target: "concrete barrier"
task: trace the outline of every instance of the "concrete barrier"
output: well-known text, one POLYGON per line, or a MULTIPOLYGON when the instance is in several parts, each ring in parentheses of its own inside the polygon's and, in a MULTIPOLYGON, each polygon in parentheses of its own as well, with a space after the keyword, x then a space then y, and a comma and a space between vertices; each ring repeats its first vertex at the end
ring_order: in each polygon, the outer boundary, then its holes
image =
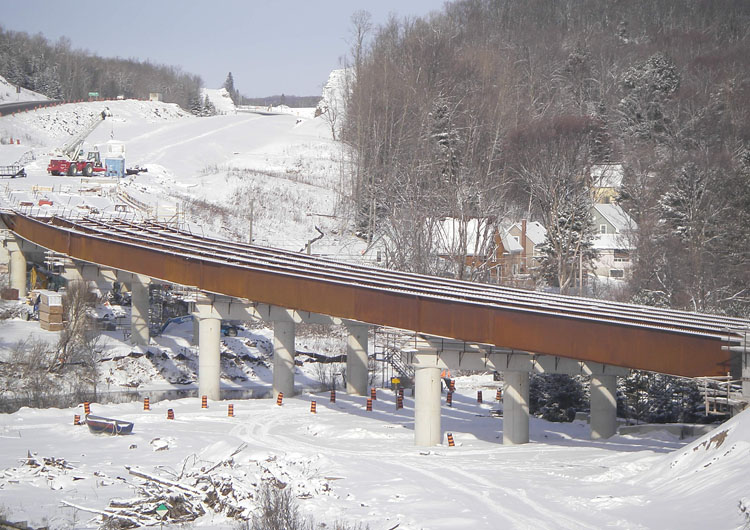
POLYGON ((673 423, 665 424, 648 424, 621 426, 618 430, 618 434, 622 435, 633 434, 641 434, 661 431, 665 431, 679 437, 680 439, 701 436, 714 430, 717 426, 713 424, 695 424, 673 423))

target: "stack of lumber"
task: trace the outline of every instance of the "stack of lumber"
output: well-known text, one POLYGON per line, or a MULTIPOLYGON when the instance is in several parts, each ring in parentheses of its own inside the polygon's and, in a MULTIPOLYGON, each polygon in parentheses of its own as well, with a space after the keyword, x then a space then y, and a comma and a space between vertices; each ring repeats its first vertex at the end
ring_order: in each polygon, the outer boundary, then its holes
POLYGON ((63 328, 63 313, 62 296, 58 293, 53 291, 43 290, 40 291, 39 312, 39 320, 41 328, 48 331, 61 331, 63 328))

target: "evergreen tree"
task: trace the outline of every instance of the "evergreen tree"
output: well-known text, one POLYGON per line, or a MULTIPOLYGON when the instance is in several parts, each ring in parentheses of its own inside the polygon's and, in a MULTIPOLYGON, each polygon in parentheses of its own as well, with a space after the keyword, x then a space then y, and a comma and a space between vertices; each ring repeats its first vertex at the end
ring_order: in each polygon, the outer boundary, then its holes
POLYGON ((661 53, 657 53, 646 60, 633 66, 626 71, 623 77, 622 84, 626 96, 620 101, 620 110, 624 130, 627 134, 646 139, 656 138, 664 134, 671 122, 666 107, 667 103, 679 90, 681 79, 674 62, 661 53))
POLYGON ((239 104, 239 94, 235 88, 234 83, 233 76, 231 72, 229 72, 223 86, 227 91, 230 97, 235 104, 239 104))
POLYGON ((533 374, 530 379, 529 400, 529 412, 549 421, 558 422, 569 422, 574 420, 576 411, 587 409, 584 389, 579 379, 563 374, 533 374))

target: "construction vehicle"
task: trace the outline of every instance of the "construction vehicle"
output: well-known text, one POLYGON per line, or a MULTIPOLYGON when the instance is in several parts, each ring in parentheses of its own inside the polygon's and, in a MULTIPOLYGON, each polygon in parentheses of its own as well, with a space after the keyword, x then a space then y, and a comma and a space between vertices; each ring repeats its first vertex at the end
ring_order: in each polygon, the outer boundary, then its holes
POLYGON ((48 173, 56 176, 61 175, 74 176, 80 174, 86 176, 90 176, 96 173, 105 172, 98 150, 86 151, 82 148, 85 140, 107 117, 111 116, 110 110, 106 108, 99 114, 98 114, 90 124, 76 135, 59 150, 59 158, 52 157, 47 169, 48 173))

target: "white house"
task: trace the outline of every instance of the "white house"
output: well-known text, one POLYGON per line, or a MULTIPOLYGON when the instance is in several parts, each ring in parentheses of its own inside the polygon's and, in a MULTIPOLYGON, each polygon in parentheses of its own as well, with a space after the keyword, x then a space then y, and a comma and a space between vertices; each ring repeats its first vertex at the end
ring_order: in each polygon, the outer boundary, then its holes
POLYGON ((624 278, 627 270, 632 266, 631 255, 634 246, 631 235, 637 226, 631 217, 619 206, 613 203, 595 204, 592 210, 592 216, 594 220, 594 225, 598 233, 594 241, 594 248, 600 253, 594 264, 596 275, 601 277, 616 278, 624 278))

